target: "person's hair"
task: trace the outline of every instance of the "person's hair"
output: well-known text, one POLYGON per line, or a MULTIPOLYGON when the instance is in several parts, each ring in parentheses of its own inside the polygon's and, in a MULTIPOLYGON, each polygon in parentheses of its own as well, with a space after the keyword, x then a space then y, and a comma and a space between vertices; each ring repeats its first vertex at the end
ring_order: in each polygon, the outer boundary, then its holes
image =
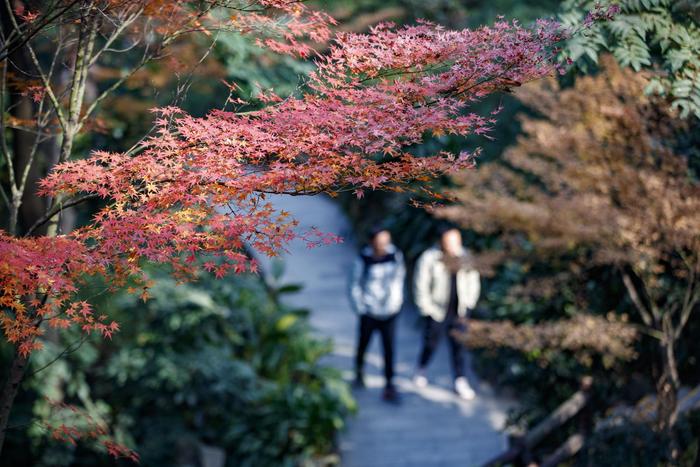
POLYGON ((368 235, 367 238, 368 242, 372 241, 376 238, 378 234, 385 231, 390 233, 389 229, 385 226, 381 224, 380 224, 372 226, 368 231, 368 235))
POLYGON ((436 229, 436 232, 439 237, 441 237, 447 232, 453 230, 460 230, 458 226, 457 225, 450 222, 445 221, 441 221, 438 225, 436 229))

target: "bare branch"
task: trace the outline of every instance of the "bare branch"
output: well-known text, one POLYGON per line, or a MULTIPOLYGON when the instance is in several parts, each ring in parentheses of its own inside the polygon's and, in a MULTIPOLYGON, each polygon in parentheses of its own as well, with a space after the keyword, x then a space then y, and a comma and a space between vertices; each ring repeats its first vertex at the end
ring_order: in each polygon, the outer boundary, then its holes
MULTIPOLYGON (((61 126, 65 131, 66 121, 63 115, 62 108, 55 94, 48 78, 44 73, 35 51, 30 42, 26 42, 25 45, 30 56, 33 64, 45 88, 45 91, 54 108, 61 126)), ((21 29, 14 16, 14 14, 10 14, 9 17, 16 32, 21 35, 21 29)), ((8 11, 13 12, 9 0, 5 0, 5 4, 8 11)))
POLYGON ((49 221, 63 210, 82 203, 88 200, 98 198, 98 194, 89 194, 73 200, 56 204, 43 216, 34 223, 23 236, 29 236, 37 229, 49 221))
MULTIPOLYGON (((43 30, 46 26, 50 24, 79 2, 81 0, 73 0, 53 15, 48 16, 39 22, 37 26, 26 34, 22 34, 21 30, 17 30, 15 31, 21 39, 16 45, 10 47, 11 42, 8 39, 0 50, 3 50, 2 55, 0 55, 0 61, 4 61, 8 57, 15 51, 19 49, 29 42, 33 37, 43 30)), ((9 15, 14 16, 11 9, 7 11, 9 15)), ((10 5, 7 1, 5 5, 10 5)))
MULTIPOLYGON (((7 143, 4 129, 6 128, 5 117, 5 101, 6 89, 7 67, 3 66, 1 69, 2 74, 0 78, 0 147, 8 165, 9 176, 12 187, 15 186, 13 162, 7 143)), ((6 200, 8 198, 3 189, 3 194, 6 200)), ((9 210, 9 203, 8 208, 9 210)))
POLYGON ((89 61, 88 67, 93 67, 102 54, 108 51, 113 51, 109 48, 119 36, 143 13, 143 8, 138 8, 134 13, 127 16, 126 18, 119 22, 115 30, 114 30, 100 50, 93 55, 89 61))
POLYGON ((644 322, 647 326, 652 327, 653 325, 653 320, 651 314, 647 308, 644 304, 639 295, 637 289, 632 280, 629 274, 623 268, 622 272, 622 276, 623 282, 633 303, 640 314, 644 322))
POLYGON ((674 338, 679 339, 681 334, 697 304, 700 300, 700 288, 698 287, 697 266, 695 267, 689 266, 689 272, 688 285, 686 289, 680 316, 679 322, 674 331, 674 338))
MULTIPOLYGON (((21 199, 24 193, 29 174, 33 165, 40 142, 42 141, 40 132, 37 132, 30 153, 29 158, 26 163, 23 169, 18 187, 17 186, 18 195, 21 199)), ((43 99, 39 104, 38 114, 40 114, 43 109, 43 99)))
POLYGON ((28 374, 27 377, 30 377, 44 370, 50 366, 63 357, 72 353, 80 349, 80 348, 88 338, 88 334, 84 334, 79 340, 74 343, 69 345, 62 351, 53 359, 46 364, 28 374))
POLYGON ((117 89, 127 80, 152 59, 154 55, 144 55, 139 63, 124 75, 106 89, 96 98, 92 101, 78 122, 76 127, 76 131, 79 131, 83 126, 87 120, 101 102, 108 97, 111 93, 117 89))

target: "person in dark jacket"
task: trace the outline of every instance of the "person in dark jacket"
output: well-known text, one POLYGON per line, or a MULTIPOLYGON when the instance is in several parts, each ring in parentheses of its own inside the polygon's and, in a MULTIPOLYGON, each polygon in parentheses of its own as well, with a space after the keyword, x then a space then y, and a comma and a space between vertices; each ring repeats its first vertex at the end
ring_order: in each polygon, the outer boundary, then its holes
POLYGON ((398 401, 398 394, 393 383, 394 368, 394 340, 396 319, 402 305, 405 274, 403 254, 393 245, 390 232, 382 228, 376 228, 370 234, 370 244, 363 248, 353 267, 350 285, 350 295, 352 306, 360 318, 357 348, 355 363, 355 386, 364 387, 364 357, 372 335, 376 330, 380 333, 384 354, 384 364, 385 386, 383 398, 388 401, 398 401))

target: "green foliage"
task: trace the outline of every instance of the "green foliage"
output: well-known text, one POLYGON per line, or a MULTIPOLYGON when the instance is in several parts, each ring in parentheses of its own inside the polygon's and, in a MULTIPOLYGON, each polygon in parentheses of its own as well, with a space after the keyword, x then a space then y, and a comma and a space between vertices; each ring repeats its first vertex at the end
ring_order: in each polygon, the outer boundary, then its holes
MULTIPOLYGON (((609 0, 603 3, 620 5, 621 11, 612 21, 593 24, 589 31, 575 36, 567 46, 567 55, 573 59, 581 70, 586 71, 597 64, 601 52, 610 51, 621 65, 631 67, 636 71, 647 69, 654 72, 646 89, 648 93, 667 97, 673 107, 678 109, 684 118, 690 115, 700 116, 700 5, 690 0, 677 1, 671 0, 609 0)), ((574 28, 581 25, 585 20, 586 12, 592 10, 597 2, 592 0, 566 0, 561 18, 563 23, 574 28)))
POLYGON ((474 27, 493 22, 501 15, 509 19, 517 19, 524 23, 528 23, 537 19, 551 14, 556 8, 559 2, 555 0, 524 1, 520 0, 433 0, 429 1, 421 0, 327 0, 317 2, 337 17, 343 20, 344 25, 365 26, 380 19, 408 23, 420 18, 436 22, 449 27, 474 27))
POLYGON ((226 72, 227 79, 236 83, 244 92, 244 98, 261 90, 273 88, 281 96, 292 94, 300 84, 300 76, 305 76, 312 70, 312 64, 287 56, 277 55, 255 45, 252 38, 230 32, 221 35, 218 39, 214 53, 218 62, 222 64, 226 72))
MULTIPOLYGON (((99 308, 112 315, 126 325, 109 343, 92 340, 30 379, 35 398, 18 410, 18 419, 33 416, 45 420, 56 416, 45 399, 61 400, 81 406, 94 418, 110 425, 117 440, 137 449, 145 466, 173 465, 196 454, 200 443, 225 449, 229 465, 252 466, 298 465, 333 451, 335 432, 344 426, 344 417, 355 405, 339 373, 318 363, 330 349, 331 343, 311 336, 305 310, 287 308, 271 297, 254 276, 239 276, 217 281, 203 275, 197 283, 178 285, 165 275, 153 274, 157 282, 152 291, 152 299, 143 304, 135 295, 104 296, 99 308)), ((7 449, 9 458, 28 465, 107 465, 112 462, 94 445, 80 445, 77 449, 47 439, 47 432, 35 423, 24 433, 16 433, 7 449), (20 439, 29 435, 32 444, 27 452, 20 452, 20 439)), ((62 341, 36 354, 35 369, 51 361, 67 343, 62 341)), ((280 296, 297 289, 286 285, 273 293, 280 296)), ((81 424, 80 420, 66 420, 64 413, 61 420, 51 422, 81 424)))

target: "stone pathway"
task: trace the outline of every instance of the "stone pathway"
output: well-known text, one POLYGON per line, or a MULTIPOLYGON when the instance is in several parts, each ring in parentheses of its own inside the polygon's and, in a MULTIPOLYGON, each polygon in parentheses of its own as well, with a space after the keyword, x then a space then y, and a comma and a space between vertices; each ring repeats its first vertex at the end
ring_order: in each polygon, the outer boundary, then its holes
MULTIPOLYGON (((367 389, 354 391, 360 409, 340 438, 342 465, 348 467, 405 467, 472 466, 479 465, 507 447, 505 437, 500 431, 504 424, 508 403, 497 398, 469 372, 468 377, 478 396, 474 401, 462 401, 452 393, 448 354, 444 338, 428 370, 431 385, 421 390, 412 384, 411 379, 420 346, 420 330, 418 314, 409 306, 405 306, 399 318, 397 337, 396 384, 403 396, 401 405, 395 406, 381 402, 380 395, 383 387, 381 345, 378 335, 373 336, 366 362, 367 389)), ((302 228, 316 227, 325 232, 332 232, 345 237, 346 243, 310 249, 300 242, 295 242, 283 258, 285 265, 284 282, 304 284, 303 291, 287 299, 294 304, 312 310, 311 323, 319 334, 333 339, 336 348, 327 363, 339 368, 347 379, 351 381, 357 322, 347 298, 347 277, 357 249, 351 240, 350 226, 339 208, 329 199, 322 197, 280 197, 273 199, 276 207, 289 211, 300 223, 302 228)), ((263 267, 269 266, 269 261, 263 260, 263 267)))

